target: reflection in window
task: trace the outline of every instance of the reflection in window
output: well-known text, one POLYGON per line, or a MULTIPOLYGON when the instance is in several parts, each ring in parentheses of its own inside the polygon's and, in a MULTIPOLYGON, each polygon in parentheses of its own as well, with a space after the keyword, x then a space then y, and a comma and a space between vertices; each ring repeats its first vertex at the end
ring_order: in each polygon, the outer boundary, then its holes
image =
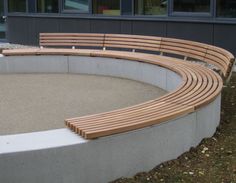
POLYGON ((89 4, 88 0, 65 0, 64 3, 64 10, 73 11, 88 12, 89 10, 89 4))
POLYGON ((111 16, 115 15, 119 15, 121 14, 120 11, 120 0, 93 0, 93 13, 96 14, 111 15, 111 16))
POLYGON ((58 0, 37 0, 37 12, 42 13, 58 13, 58 0))
POLYGON ((234 0, 217 0, 217 16, 220 17, 236 18, 236 1, 234 0))
POLYGON ((2 1, 0 1, 0 15, 2 15, 4 10, 4 2, 2 1))
POLYGON ((206 13, 210 12, 210 0, 174 0, 174 12, 193 12, 202 13, 206 13))
POLYGON ((167 0, 135 0, 135 14, 142 15, 165 15, 167 12, 167 0))
POLYGON ((26 0, 8 0, 8 12, 26 12, 26 0))
POLYGON ((5 21, 3 17, 2 17, 4 14, 4 2, 2 1, 0 1, 0 39, 4 39, 5 37, 5 30, 6 32, 5 27, 5 21))

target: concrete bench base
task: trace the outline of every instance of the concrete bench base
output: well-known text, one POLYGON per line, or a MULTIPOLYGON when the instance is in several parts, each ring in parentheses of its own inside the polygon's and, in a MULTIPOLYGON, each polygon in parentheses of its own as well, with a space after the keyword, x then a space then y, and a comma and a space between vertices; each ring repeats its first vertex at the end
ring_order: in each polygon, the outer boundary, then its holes
MULTIPOLYGON (((176 158, 191 147, 198 145, 202 139, 213 135, 220 120, 220 94, 213 102, 198 110, 185 116, 181 116, 176 119, 142 129, 120 134, 104 137, 93 140, 86 140, 66 129, 53 130, 49 131, 3 136, 0 137, 0 182, 9 183, 35 183, 39 182, 50 183, 54 182, 59 183, 77 182, 84 183, 101 183, 108 182, 123 176, 131 176, 140 171, 146 171, 165 161, 176 158)), ((13 57, 0 57, 0 73, 81 73, 114 76, 137 80, 155 85, 171 92, 181 84, 181 77, 172 71, 159 66, 138 62, 105 58, 62 56, 35 56, 13 57)))

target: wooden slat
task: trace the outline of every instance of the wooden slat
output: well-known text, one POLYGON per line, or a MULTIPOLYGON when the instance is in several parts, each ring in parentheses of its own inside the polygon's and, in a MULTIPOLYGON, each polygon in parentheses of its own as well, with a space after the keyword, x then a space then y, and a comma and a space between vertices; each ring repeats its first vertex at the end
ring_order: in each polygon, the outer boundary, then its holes
POLYGON ((159 51, 161 40, 161 38, 150 36, 140 36, 128 35, 110 34, 105 34, 104 45, 105 47, 116 48, 126 48, 143 50, 158 51, 159 51))
POLYGON ((41 33, 40 36, 40 46, 52 46, 56 47, 61 46, 71 46, 98 47, 103 47, 104 38, 104 34, 89 34, 71 33, 41 33))

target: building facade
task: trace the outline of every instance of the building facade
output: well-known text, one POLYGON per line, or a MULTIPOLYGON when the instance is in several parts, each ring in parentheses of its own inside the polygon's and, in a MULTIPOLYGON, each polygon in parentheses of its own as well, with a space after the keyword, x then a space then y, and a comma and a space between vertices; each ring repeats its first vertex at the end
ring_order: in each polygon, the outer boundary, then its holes
POLYGON ((0 0, 0 39, 14 43, 38 45, 38 36, 40 32, 66 32, 111 33, 132 34, 151 35, 167 37, 171 37, 198 41, 222 47, 236 54, 236 0, 0 0))

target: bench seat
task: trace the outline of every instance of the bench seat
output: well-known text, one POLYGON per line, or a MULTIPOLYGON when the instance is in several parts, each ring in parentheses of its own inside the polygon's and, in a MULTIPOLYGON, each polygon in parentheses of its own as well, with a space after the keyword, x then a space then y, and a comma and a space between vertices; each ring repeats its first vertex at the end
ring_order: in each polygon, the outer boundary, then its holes
POLYGON ((150 36, 113 34, 65 33, 40 33, 40 48, 28 49, 3 50, 3 55, 7 56, 47 55, 82 56, 115 58, 119 59, 123 59, 131 61, 137 61, 160 66, 175 72, 182 77, 182 83, 177 89, 159 98, 129 107, 112 111, 80 117, 71 118, 65 120, 65 124, 73 131, 78 134, 87 139, 92 139, 138 129, 154 125, 191 113, 212 102, 220 93, 222 89, 223 83, 222 79, 226 80, 230 77, 235 59, 231 53, 221 48, 206 44, 185 40, 150 36), (189 61, 198 61, 213 65, 219 69, 221 75, 201 65, 189 61))
POLYGON ((182 84, 176 90, 161 97, 144 103, 129 107, 108 112, 86 116, 67 119, 65 120, 65 124, 76 133, 87 139, 92 139, 138 129, 161 123, 195 111, 213 101, 220 93, 222 88, 223 82, 220 76, 216 73, 201 65, 188 62, 175 58, 153 54, 123 51, 84 49, 63 49, 45 48, 43 49, 29 49, 7 50, 2 53, 6 55, 71 55, 115 58, 124 59, 132 61, 137 61, 157 65, 172 70, 181 76, 182 80, 182 84))

